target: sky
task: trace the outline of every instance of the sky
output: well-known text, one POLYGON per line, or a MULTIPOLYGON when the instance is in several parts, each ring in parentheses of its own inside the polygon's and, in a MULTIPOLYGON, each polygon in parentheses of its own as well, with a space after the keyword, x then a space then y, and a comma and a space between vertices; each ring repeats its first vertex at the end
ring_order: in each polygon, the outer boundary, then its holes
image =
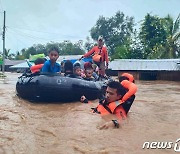
MULTIPOLYGON (((15 53, 25 48, 31 47, 34 44, 45 44, 52 41, 55 42, 62 42, 65 40, 69 40, 72 42, 76 42, 79 40, 85 41, 87 36, 90 36, 90 30, 96 23, 100 16, 111 17, 115 15, 117 11, 121 11, 127 16, 132 16, 135 18, 135 22, 138 26, 144 18, 147 13, 161 17, 165 17, 169 13, 175 20, 180 12, 180 0, 0 0, 0 28, 1 26, 0 37, 2 38, 3 20, 3 11, 6 11, 6 41, 5 45, 7 49, 10 49, 11 53, 15 53)), ((2 52, 3 47, 2 39, 0 41, 0 52, 2 52)))

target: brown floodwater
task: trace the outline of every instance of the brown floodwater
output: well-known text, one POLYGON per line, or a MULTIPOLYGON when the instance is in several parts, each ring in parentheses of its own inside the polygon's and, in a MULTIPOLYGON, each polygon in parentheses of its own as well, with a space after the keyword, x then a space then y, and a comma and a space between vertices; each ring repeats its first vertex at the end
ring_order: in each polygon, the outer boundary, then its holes
POLYGON ((128 119, 124 121, 119 129, 110 128, 105 130, 98 129, 98 126, 106 122, 108 118, 104 119, 100 115, 92 113, 90 108, 97 106, 97 99, 91 104, 83 104, 79 102, 63 104, 42 104, 32 103, 17 97, 16 95, 15 86, 17 78, 21 74, 11 73, 6 73, 7 77, 7 81, 5 83, 0 79, 0 154, 77 154, 81 153, 86 154, 117 154, 130 154, 153 153, 163 154, 175 152, 173 147, 177 139, 180 138, 180 82, 164 81, 137 81, 138 91, 134 102, 129 113, 128 119), (172 149, 142 149, 143 145, 145 141, 154 142, 173 142, 172 149))

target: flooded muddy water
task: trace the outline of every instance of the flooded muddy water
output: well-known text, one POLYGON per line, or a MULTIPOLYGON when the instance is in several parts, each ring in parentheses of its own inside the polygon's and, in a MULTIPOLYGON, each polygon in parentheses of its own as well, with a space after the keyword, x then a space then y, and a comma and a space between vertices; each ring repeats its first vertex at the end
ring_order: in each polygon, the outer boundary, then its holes
POLYGON ((17 97, 16 95, 15 86, 17 78, 21 74, 11 73, 5 73, 8 76, 6 84, 0 79, 0 154, 80 154, 78 153, 89 154, 126 154, 157 153, 159 154, 174 153, 174 146, 177 139, 180 138, 180 82, 162 81, 137 81, 138 91, 134 102, 129 113, 128 119, 123 123, 119 129, 110 128, 105 130, 99 130, 98 126, 105 123, 105 119, 103 119, 97 114, 91 113, 91 107, 95 107, 98 103, 96 99, 92 104, 83 104, 79 102, 63 104, 42 104, 32 103, 17 97), (172 142, 172 148, 158 149, 143 149, 143 144, 148 141, 151 142, 172 142))

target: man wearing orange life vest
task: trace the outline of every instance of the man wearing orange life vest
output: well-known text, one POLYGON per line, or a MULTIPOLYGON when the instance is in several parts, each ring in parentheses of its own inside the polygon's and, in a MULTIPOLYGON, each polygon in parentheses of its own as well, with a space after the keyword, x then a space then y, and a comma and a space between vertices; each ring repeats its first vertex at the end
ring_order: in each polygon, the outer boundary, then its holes
MULTIPOLYGON (((112 127, 119 128, 119 124, 122 120, 126 118, 126 112, 121 104, 122 104, 121 98, 125 95, 126 91, 125 89, 119 82, 115 81, 112 81, 108 83, 108 86, 106 90, 105 99, 100 101, 98 106, 96 108, 92 108, 93 110, 93 112, 101 114, 103 116, 105 115, 112 114, 116 115, 117 119, 113 119, 112 121, 107 122, 103 125, 98 128, 101 129, 106 129, 110 127, 112 127)), ((82 96, 81 98, 81 102, 88 103, 88 101, 85 96, 82 96)))
POLYGON ((98 41, 97 40, 98 45, 93 47, 92 49, 82 56, 79 60, 80 60, 85 57, 88 57, 92 55, 93 62, 98 65, 99 69, 99 74, 102 76, 106 75, 105 74, 105 69, 109 68, 108 67, 108 62, 109 64, 108 57, 108 52, 106 47, 104 46, 102 45, 104 45, 104 41, 102 36, 99 36, 98 41), (105 64, 106 61, 106 66, 105 64))

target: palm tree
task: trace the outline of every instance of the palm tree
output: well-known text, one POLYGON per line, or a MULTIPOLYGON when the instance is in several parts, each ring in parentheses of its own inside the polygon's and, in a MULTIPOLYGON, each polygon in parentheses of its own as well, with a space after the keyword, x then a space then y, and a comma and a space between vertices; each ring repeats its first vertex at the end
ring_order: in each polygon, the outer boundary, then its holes
POLYGON ((15 54, 14 53, 10 53, 10 49, 5 49, 5 57, 6 59, 10 59, 10 60, 15 58, 15 54))
POLYGON ((180 34, 180 14, 179 14, 176 20, 174 21, 176 22, 173 22, 173 18, 169 15, 163 19, 163 21, 167 35, 166 49, 165 48, 164 56, 167 58, 179 58, 180 56, 180 46, 179 42, 180 34))
POLYGON ((5 49, 5 58, 8 59, 9 58, 10 50, 11 49, 5 49))

